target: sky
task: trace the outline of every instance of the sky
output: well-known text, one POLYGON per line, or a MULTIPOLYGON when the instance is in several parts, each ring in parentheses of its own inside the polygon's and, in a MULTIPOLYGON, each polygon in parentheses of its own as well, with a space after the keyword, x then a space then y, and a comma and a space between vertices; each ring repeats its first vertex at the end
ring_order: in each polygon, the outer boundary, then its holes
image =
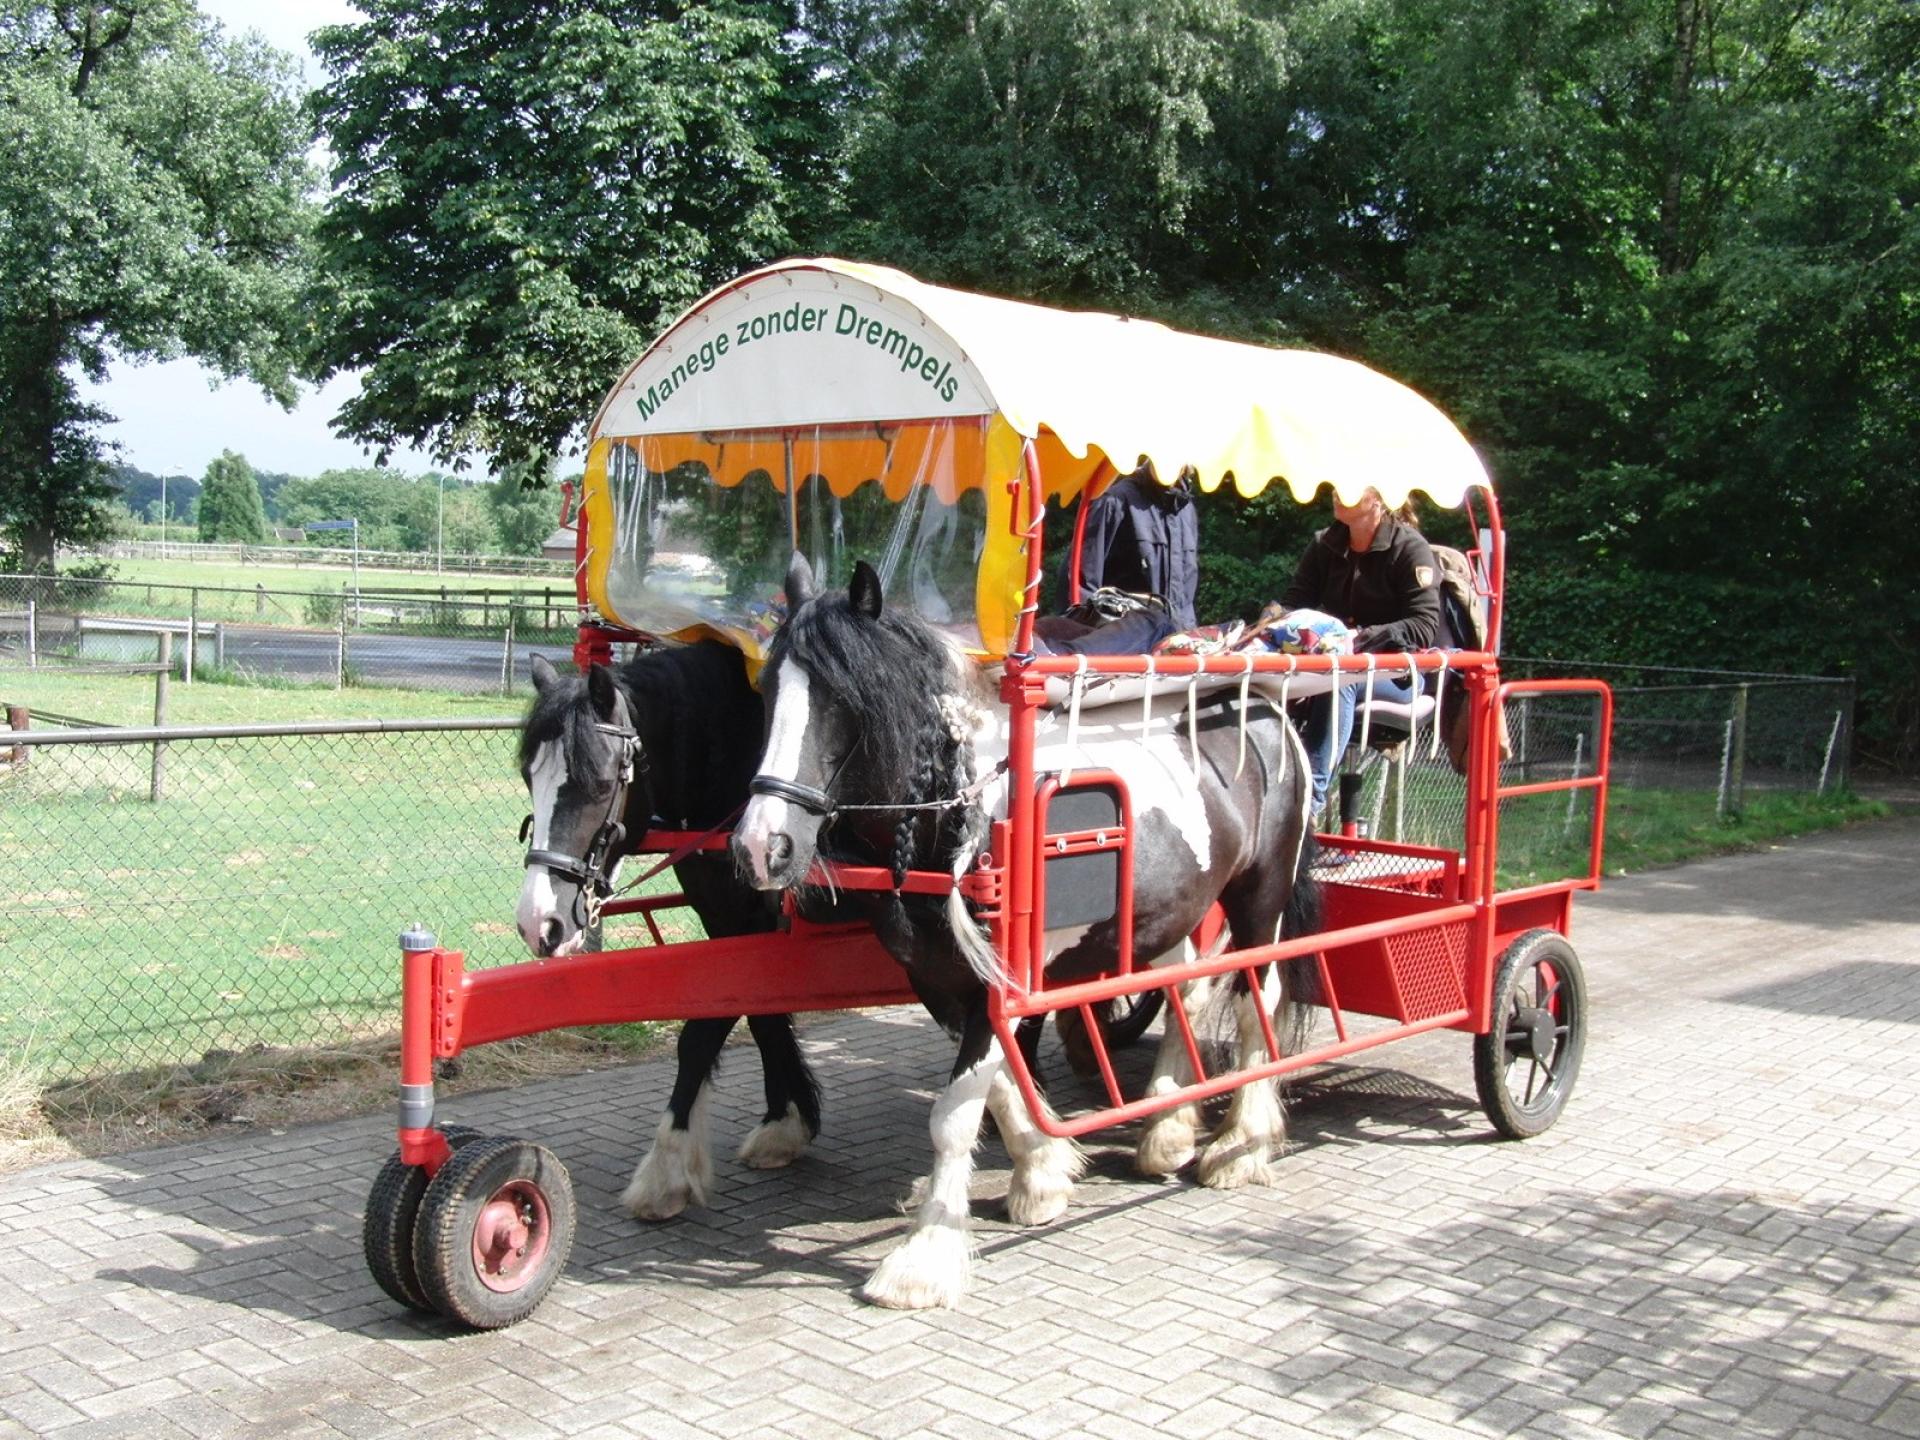
MULTIPOLYGON (((245 455, 255 469, 295 474, 372 464, 371 451, 333 435, 327 421, 359 387, 356 377, 340 377, 323 388, 302 387, 300 404, 287 413, 249 382, 220 383, 217 376, 190 359, 154 364, 114 363, 104 384, 81 383, 82 396, 117 416, 117 422, 101 429, 102 436, 122 446, 121 459, 151 473, 202 475, 209 461, 228 448, 245 455)), ((274 47, 290 52, 304 63, 308 85, 317 85, 326 77, 306 44, 307 35, 323 25, 353 22, 361 17, 348 0, 199 0, 200 9, 233 32, 259 30, 274 47)), ((388 463, 412 474, 437 468, 423 452, 400 449, 388 463)))

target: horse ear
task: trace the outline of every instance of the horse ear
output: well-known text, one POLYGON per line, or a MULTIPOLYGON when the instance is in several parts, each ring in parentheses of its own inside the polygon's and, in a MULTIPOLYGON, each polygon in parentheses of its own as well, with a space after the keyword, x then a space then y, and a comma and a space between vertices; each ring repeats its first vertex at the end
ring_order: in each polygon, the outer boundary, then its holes
POLYGON ((616 683, 610 669, 603 664, 596 663, 590 669, 587 676, 589 697, 596 713, 602 720, 612 720, 615 713, 616 683))
POLYGON ((542 655, 536 654, 532 659, 531 676, 534 687, 538 692, 543 692, 557 679, 557 673, 551 663, 542 655))
POLYGON ((883 606, 882 586, 879 576, 872 566, 863 560, 858 560, 855 565, 849 589, 849 594, 853 609, 870 620, 879 619, 883 606))
POLYGON ((800 551, 794 550, 784 586, 790 612, 815 597, 814 578, 809 563, 800 551))

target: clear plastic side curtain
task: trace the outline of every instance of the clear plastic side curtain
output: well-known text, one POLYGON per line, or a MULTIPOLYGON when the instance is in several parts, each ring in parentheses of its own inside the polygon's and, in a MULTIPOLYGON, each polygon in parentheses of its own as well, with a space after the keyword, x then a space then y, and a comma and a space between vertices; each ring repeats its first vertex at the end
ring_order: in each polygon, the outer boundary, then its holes
POLYGON ((1020 440, 995 416, 713 435, 652 435, 598 440, 589 453, 586 480, 589 594, 604 617, 649 633, 686 638, 714 634, 737 644, 757 663, 785 611, 784 581, 793 552, 805 554, 821 588, 846 585, 857 559, 879 571, 887 604, 910 610, 977 653, 1003 654, 1012 636, 1026 557, 1012 510, 1019 498, 1009 483, 1020 471, 1020 440))

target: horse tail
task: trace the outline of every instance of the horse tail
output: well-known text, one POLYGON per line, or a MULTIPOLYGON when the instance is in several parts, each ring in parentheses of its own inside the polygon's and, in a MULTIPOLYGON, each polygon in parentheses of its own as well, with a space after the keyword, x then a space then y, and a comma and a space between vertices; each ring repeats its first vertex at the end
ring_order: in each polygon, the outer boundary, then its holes
POLYGON ((1303 838, 1297 860, 1292 888, 1282 916, 1280 934, 1283 939, 1315 933, 1322 928, 1323 920, 1322 896, 1319 884, 1311 872, 1320 848, 1310 830, 1303 838))
MULTIPOLYGON (((1285 1035, 1284 1046, 1289 1054, 1306 1048, 1313 1026, 1315 1008, 1324 1000, 1316 954, 1306 954, 1285 963, 1283 970, 1283 1014, 1280 1018, 1285 1035)), ((1292 887, 1281 920, 1280 937, 1289 938, 1313 934, 1324 928, 1321 887, 1311 872, 1319 849, 1310 828, 1304 832, 1297 859, 1292 887)))
POLYGON ((1002 959, 986 930, 974 920, 958 884, 971 867, 986 839, 989 827, 985 811, 977 806, 969 806, 964 813, 955 847, 951 872, 956 883, 947 900, 948 923, 960 956, 980 981, 989 987, 1004 985, 1007 979, 1002 959))

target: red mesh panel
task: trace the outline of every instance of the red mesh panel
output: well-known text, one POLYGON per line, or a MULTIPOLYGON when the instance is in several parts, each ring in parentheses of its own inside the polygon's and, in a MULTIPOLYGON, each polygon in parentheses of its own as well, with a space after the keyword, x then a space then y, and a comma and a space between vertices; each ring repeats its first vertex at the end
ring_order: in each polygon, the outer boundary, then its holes
POLYGON ((1411 1022, 1465 1007, 1464 978, 1466 924, 1458 923, 1387 937, 1386 948, 1405 1018, 1411 1022))

